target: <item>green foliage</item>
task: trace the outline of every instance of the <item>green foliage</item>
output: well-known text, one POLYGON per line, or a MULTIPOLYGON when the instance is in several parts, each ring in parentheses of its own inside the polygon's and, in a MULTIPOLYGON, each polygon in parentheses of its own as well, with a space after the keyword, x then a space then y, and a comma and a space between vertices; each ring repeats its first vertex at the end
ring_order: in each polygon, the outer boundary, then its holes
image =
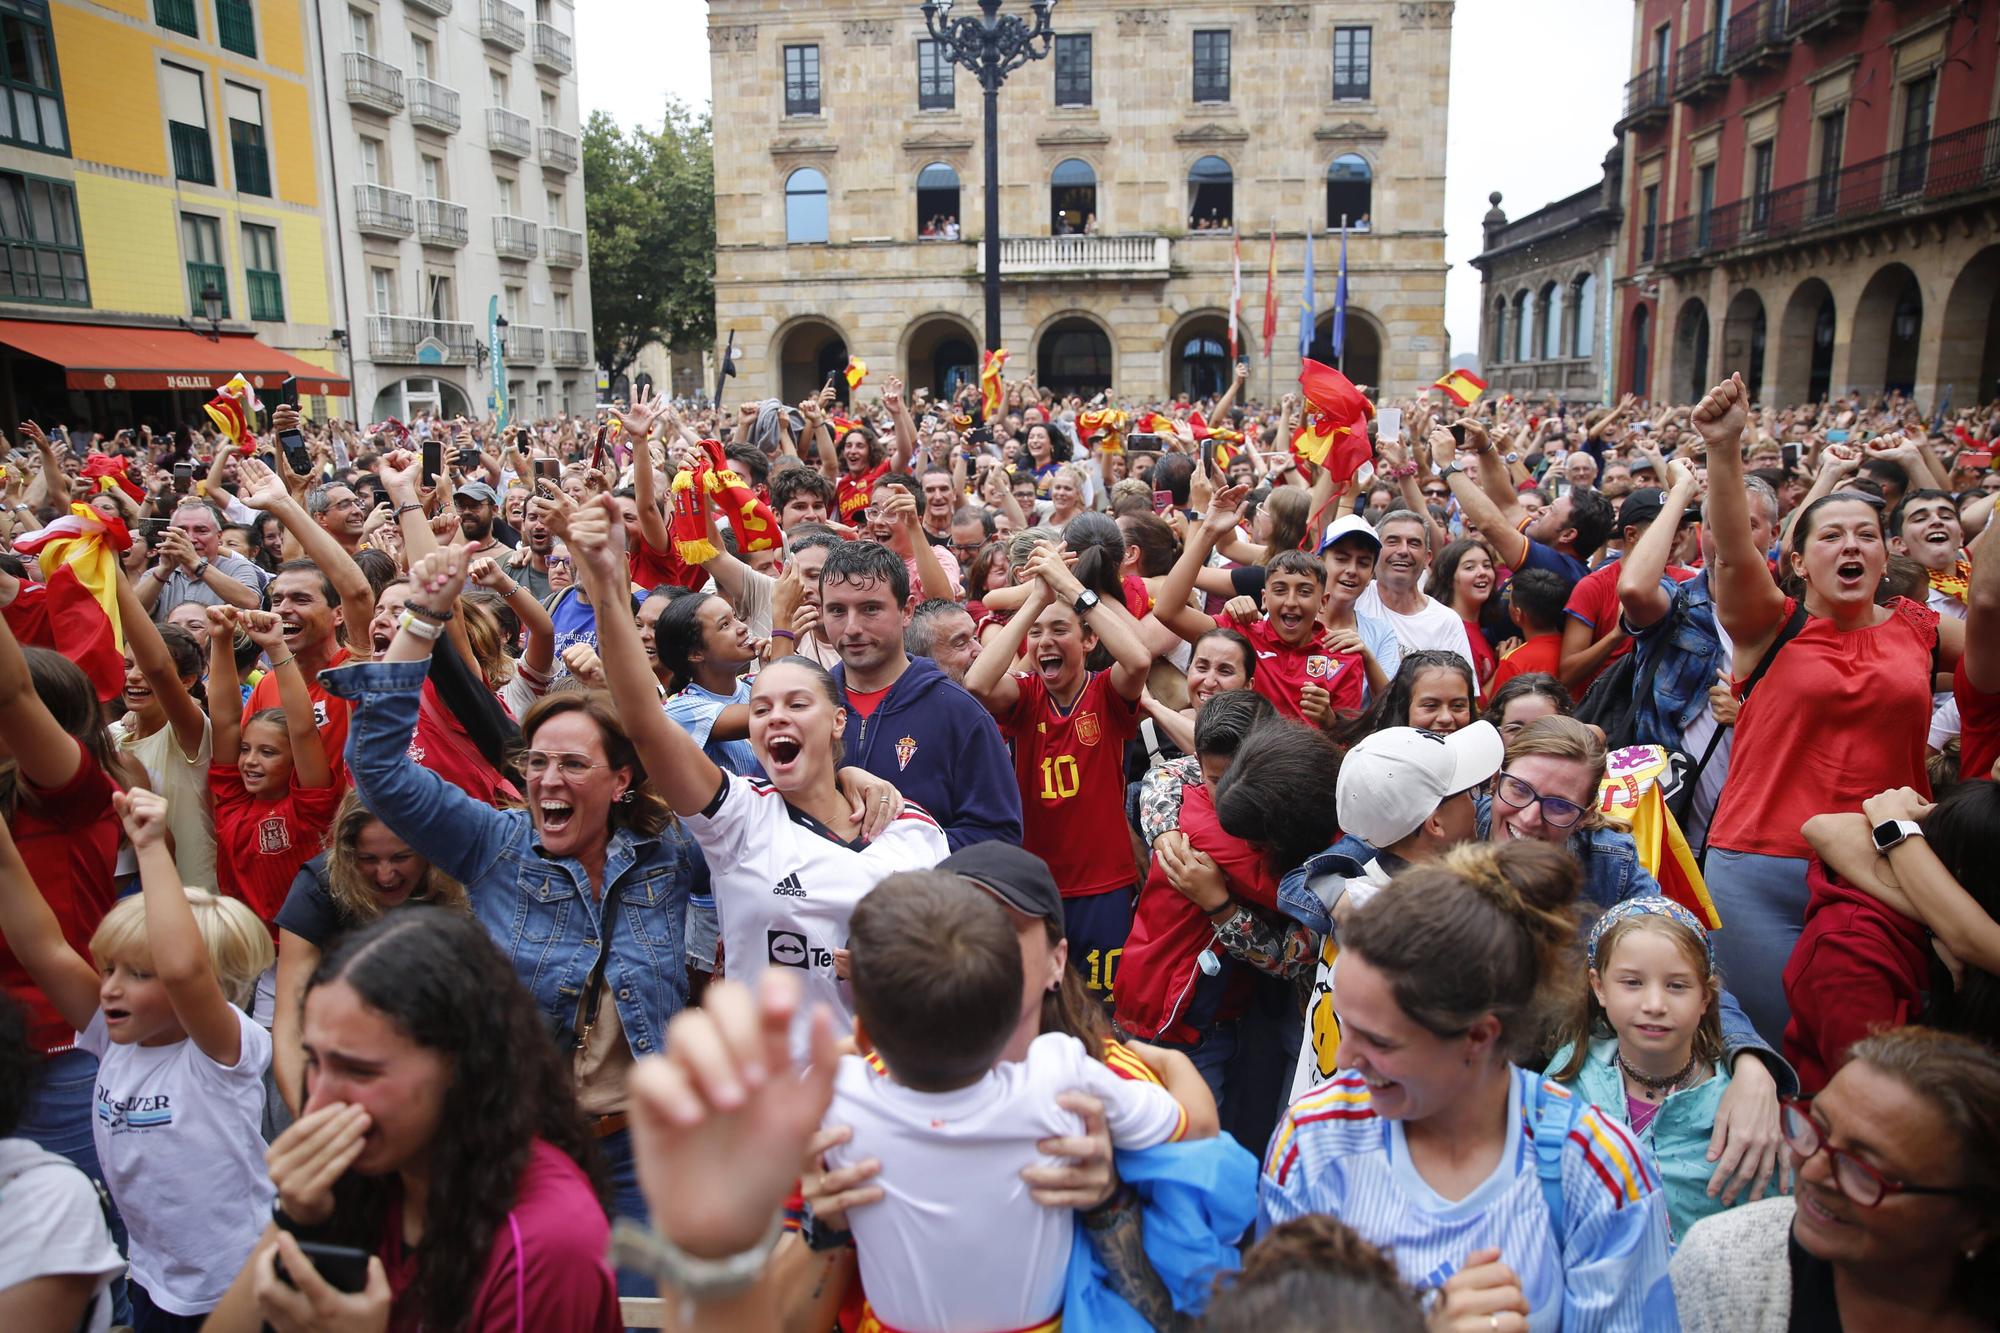
POLYGON ((715 235, 711 124, 707 113, 697 115, 669 96, 662 128, 623 130, 602 111, 591 114, 582 137, 594 344, 601 367, 613 378, 627 369, 647 343, 702 347, 714 342, 713 262, 715 235))

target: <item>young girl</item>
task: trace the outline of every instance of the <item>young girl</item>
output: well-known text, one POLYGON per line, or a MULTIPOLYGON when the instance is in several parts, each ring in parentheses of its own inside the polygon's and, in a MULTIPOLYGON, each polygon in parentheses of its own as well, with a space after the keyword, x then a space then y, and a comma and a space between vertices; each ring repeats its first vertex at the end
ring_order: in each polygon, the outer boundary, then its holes
POLYGON ((130 1296, 136 1333, 193 1331, 224 1294, 268 1219, 272 1195, 260 1131, 271 1039, 242 1009, 273 956, 269 935, 245 905, 183 884, 166 845, 167 802, 143 789, 112 798, 139 861, 142 892, 113 906, 89 941, 94 967, 66 943, 55 914, 35 886, 9 835, 0 826, 0 933, 63 1019, 79 1031, 78 1046, 99 1059, 92 1129, 106 1183, 130 1231, 130 1296))
POLYGON ((1587 939, 1588 986, 1563 1030, 1564 1043, 1549 1064, 1546 1075, 1628 1125, 1636 1137, 1651 1148, 1664 1180, 1674 1234, 1681 1237, 1698 1221, 1728 1206, 1706 1189, 1715 1167, 1706 1157, 1721 1097, 1728 1085, 1719 1013, 1720 987, 1706 930, 1689 910, 1663 896, 1641 896, 1618 903, 1596 920, 1587 939))
MULTIPOLYGON (((119 577, 118 593, 126 634, 125 717, 111 729, 119 751, 144 767, 149 788, 169 800, 168 823, 177 864, 187 884, 213 890, 217 887, 213 822, 206 794, 207 771, 211 763, 210 723, 197 698, 206 656, 192 634, 177 626, 155 627, 126 578, 119 577)), ((131 871, 121 855, 121 880, 131 871)))
POLYGON ((1445 736, 1473 721, 1474 685, 1471 668, 1460 654, 1450 650, 1422 649, 1405 654, 1389 687, 1347 727, 1343 739, 1350 744, 1383 728, 1408 726, 1445 736))
POLYGON ((1496 587, 1495 569, 1491 552, 1482 541, 1463 540, 1452 543, 1439 552, 1432 569, 1431 585, 1439 599, 1465 622, 1467 638, 1474 656, 1474 665, 1482 685, 1490 681, 1499 661, 1481 629, 1482 617, 1496 587))

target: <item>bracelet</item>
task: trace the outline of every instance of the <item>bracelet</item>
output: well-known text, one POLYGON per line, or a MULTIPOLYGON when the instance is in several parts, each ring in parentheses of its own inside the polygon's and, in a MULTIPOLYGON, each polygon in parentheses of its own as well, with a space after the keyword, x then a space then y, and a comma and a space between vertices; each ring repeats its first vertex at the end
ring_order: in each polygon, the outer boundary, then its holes
POLYGON ((190 577, 198 581, 202 579, 211 566, 211 561, 205 557, 197 562, 190 570, 190 577))
POLYGON ((690 1255, 658 1231, 620 1217, 612 1228, 610 1257, 615 1266, 634 1269, 654 1278, 662 1288, 670 1288, 691 1301, 726 1299, 747 1289, 760 1274, 783 1232, 783 1212, 774 1214, 771 1224, 762 1237, 747 1250, 718 1259, 706 1259, 690 1255))
POLYGON ((1398 481, 1415 477, 1419 470, 1415 462, 1407 462, 1400 465, 1393 466, 1387 470, 1387 475, 1390 479, 1398 481))
POLYGON ((797 641, 797 636, 795 632, 788 629, 773 629, 771 636, 774 638, 781 637, 789 639, 796 643, 797 641))
POLYGON ((423 507, 420 502, 405 502, 394 509, 392 519, 399 520, 403 514, 412 510, 422 511, 423 507))
POLYGON ((269 670, 274 671, 284 666, 291 664, 295 661, 295 653, 281 660, 269 662, 269 670))
POLYGON ((413 608, 406 608, 398 621, 399 630, 406 631, 418 638, 434 643, 444 635, 444 629, 442 624, 429 623, 419 619, 412 614, 413 608))
POLYGON ((453 618, 455 612, 449 611, 440 612, 413 602, 406 604, 405 613, 441 626, 453 618))

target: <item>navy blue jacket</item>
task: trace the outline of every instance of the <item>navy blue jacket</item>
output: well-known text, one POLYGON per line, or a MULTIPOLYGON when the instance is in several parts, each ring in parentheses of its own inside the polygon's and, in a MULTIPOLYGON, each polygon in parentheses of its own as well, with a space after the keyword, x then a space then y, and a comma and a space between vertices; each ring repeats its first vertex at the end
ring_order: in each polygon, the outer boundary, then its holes
MULTIPOLYGON (((982 704, 927 658, 915 656, 869 718, 851 710, 845 733, 845 762, 893 783, 907 799, 923 806, 943 828, 952 851, 981 841, 1000 840, 1020 844, 1023 834, 1021 800, 1011 758, 995 721, 982 704)), ((846 691, 844 666, 835 666, 832 675, 846 691)))

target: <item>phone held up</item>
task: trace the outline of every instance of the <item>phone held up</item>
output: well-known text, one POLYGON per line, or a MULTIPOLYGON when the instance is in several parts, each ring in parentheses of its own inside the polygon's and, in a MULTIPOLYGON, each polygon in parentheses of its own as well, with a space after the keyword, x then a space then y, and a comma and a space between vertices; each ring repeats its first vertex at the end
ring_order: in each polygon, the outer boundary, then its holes
MULTIPOLYGON (((278 433, 278 446, 283 449, 288 467, 294 474, 303 476, 311 472, 313 464, 303 434, 298 428, 294 427, 278 433)), ((300 406, 296 378, 288 375, 281 383, 281 402, 295 410, 300 406)))

